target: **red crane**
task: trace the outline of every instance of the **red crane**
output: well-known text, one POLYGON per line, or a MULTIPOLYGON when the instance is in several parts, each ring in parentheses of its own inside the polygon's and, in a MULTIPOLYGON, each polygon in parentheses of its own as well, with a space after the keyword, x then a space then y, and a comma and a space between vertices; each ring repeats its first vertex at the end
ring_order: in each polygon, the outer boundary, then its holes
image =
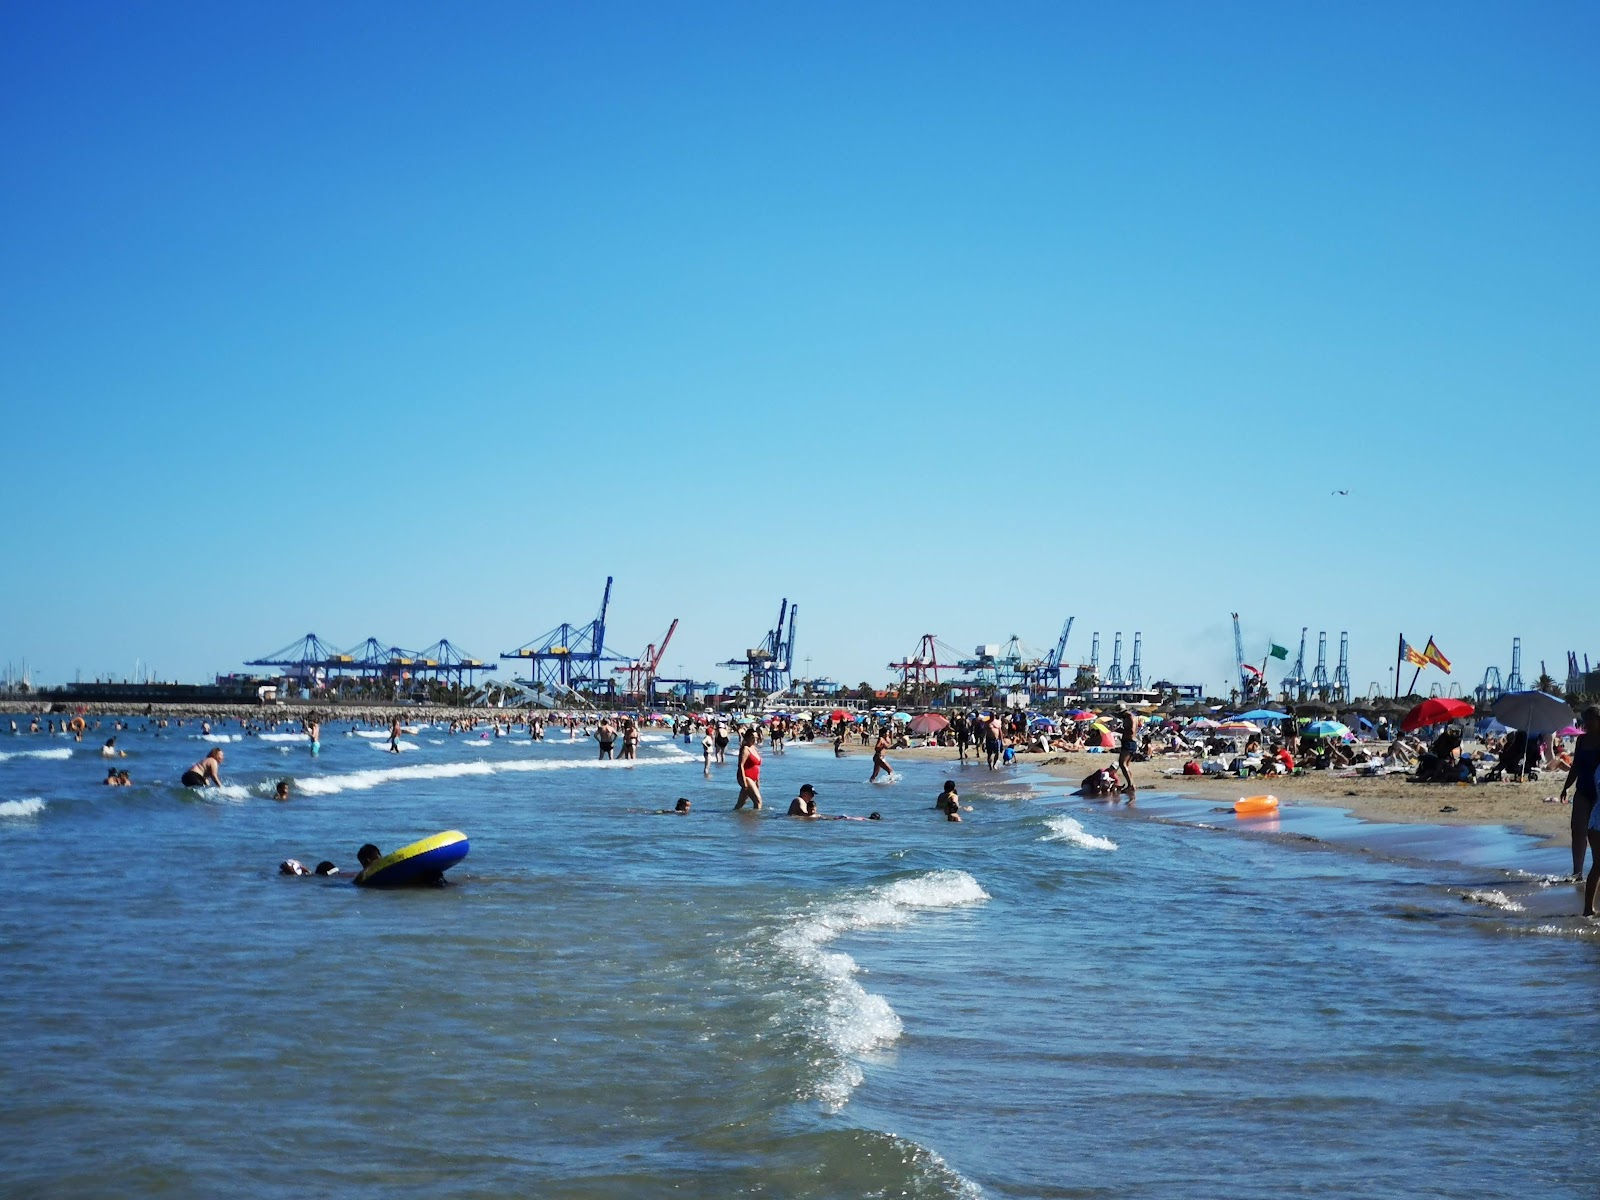
POLYGON ((921 638, 915 652, 908 659, 888 664, 890 669, 900 671, 902 676, 902 686, 915 687, 930 683, 937 687, 939 682, 938 673, 941 669, 949 671, 955 669, 955 664, 938 662, 938 648, 940 644, 934 634, 924 634, 921 638))
POLYGON ((625 674, 624 693, 629 696, 644 697, 648 696, 650 683, 658 674, 660 664, 680 620, 675 617, 658 646, 652 643, 639 659, 613 668, 614 672, 625 674))

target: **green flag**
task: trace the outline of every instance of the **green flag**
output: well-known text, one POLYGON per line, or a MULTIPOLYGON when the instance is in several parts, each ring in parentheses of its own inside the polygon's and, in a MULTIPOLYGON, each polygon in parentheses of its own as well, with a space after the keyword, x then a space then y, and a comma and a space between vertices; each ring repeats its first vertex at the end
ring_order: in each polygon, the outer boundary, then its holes
POLYGON ((1271 644, 1270 649, 1270 657, 1285 660, 1287 659, 1288 651, 1286 647, 1276 644, 1271 644))

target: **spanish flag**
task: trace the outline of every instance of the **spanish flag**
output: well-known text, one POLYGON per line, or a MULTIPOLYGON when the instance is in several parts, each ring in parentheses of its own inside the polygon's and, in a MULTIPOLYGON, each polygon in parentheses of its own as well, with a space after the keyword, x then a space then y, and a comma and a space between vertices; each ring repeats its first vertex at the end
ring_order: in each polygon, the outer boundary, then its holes
MULTIPOLYGON (((1430 660, 1424 653, 1419 652, 1406 641, 1402 634, 1400 646, 1400 656, 1405 662, 1420 668, 1429 665, 1430 660)), ((1430 637, 1429 647, 1433 645, 1430 637)))
POLYGON ((1449 659, 1445 657, 1430 637, 1422 656, 1426 662, 1437 667, 1447 674, 1451 673, 1451 664, 1449 659))

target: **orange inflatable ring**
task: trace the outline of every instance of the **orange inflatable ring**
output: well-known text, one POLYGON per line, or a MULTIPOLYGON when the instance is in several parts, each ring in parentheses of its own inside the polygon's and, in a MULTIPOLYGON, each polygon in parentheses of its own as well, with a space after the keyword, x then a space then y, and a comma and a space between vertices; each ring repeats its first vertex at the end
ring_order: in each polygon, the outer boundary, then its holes
POLYGON ((1233 807, 1237 816, 1272 815, 1277 813, 1279 805, 1277 797, 1270 795, 1259 795, 1239 799, 1233 807))
POLYGON ((86 727, 86 721, 80 716, 72 719, 69 723, 68 727, 71 732, 76 733, 81 733, 85 731, 86 727))

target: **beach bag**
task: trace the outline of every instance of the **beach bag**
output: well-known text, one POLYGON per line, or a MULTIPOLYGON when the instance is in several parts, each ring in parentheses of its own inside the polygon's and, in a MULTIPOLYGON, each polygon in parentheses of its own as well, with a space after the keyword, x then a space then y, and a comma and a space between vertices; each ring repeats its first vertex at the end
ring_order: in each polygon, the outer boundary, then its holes
POLYGON ((1190 776, 1199 776, 1203 774, 1203 770, 1199 762, 1191 760, 1183 765, 1182 771, 1183 775, 1190 776))

